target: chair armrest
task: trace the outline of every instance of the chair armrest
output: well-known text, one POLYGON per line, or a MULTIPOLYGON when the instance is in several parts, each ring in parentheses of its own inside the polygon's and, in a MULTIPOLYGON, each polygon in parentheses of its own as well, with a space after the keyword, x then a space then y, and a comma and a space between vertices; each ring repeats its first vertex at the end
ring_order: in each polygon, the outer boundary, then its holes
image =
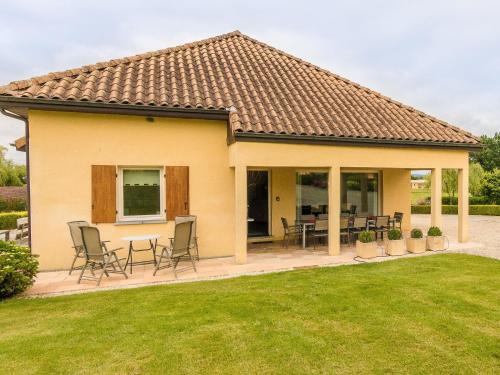
POLYGON ((112 250, 109 250, 105 252, 103 252, 103 255, 109 255, 114 253, 118 250, 120 250, 124 248, 122 247, 118 248, 112 250))

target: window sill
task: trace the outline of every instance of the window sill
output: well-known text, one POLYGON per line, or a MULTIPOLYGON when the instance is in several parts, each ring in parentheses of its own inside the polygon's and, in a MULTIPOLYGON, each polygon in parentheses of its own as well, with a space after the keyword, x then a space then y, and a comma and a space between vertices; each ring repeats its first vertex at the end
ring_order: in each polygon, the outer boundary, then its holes
POLYGON ((167 222, 167 220, 161 219, 163 220, 153 219, 151 220, 138 220, 122 221, 118 221, 113 224, 117 226, 126 225, 131 225, 150 224, 166 224, 167 222))

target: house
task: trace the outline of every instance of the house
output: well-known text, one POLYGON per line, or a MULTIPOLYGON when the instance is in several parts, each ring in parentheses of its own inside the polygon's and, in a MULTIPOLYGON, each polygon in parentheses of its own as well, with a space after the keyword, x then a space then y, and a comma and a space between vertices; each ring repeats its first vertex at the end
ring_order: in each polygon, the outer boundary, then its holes
POLYGON ((414 189, 424 189, 426 186, 427 181, 423 179, 420 179, 416 180, 411 180, 411 188, 414 189))
POLYGON ((340 252, 339 229, 341 212, 356 206, 358 214, 371 215, 404 212, 403 229, 410 229, 410 170, 432 170, 432 225, 441 224, 441 175, 443 167, 459 169, 459 241, 467 241, 468 154, 480 146, 479 139, 456 127, 235 31, 231 33, 184 45, 10 83, 0 88, 0 106, 2 113, 22 120, 26 123, 25 146, 29 163, 29 183, 31 238, 32 251, 39 254, 41 270, 68 268, 72 258, 70 237, 65 222, 86 219, 99 227, 103 237, 117 243, 125 235, 159 233, 165 239, 172 235, 174 216, 189 213, 197 215, 200 257, 234 256, 237 263, 246 263, 248 241, 255 239, 280 239, 283 233, 281 216, 291 221, 301 214, 326 214, 329 219, 329 253, 334 256, 340 252))

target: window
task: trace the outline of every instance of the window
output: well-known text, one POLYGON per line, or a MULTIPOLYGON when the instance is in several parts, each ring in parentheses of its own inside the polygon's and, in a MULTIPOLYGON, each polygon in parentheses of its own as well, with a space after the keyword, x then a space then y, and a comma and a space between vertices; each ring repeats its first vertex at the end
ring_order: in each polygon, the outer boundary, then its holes
POLYGON ((163 168, 119 168, 118 193, 119 221, 152 220, 165 220, 165 213, 163 194, 164 189, 163 168))
POLYGON ((296 204, 297 210, 297 220, 303 215, 315 214, 315 215, 328 213, 328 174, 324 172, 298 172, 296 176, 296 194, 297 200, 296 204))
POLYGON ((355 211, 358 216, 376 216, 379 212, 379 191, 378 187, 379 181, 379 176, 377 172, 371 173, 342 173, 341 198, 341 209, 343 213, 349 212, 355 208, 355 211))

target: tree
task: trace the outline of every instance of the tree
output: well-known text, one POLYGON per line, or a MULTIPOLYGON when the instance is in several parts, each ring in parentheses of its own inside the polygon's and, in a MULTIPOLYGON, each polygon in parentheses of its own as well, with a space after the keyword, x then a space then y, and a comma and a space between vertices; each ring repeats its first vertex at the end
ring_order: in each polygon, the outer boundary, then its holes
POLYGON ((449 197, 449 204, 453 204, 454 198, 456 193, 458 189, 458 173, 456 169, 443 169, 442 174, 442 191, 447 193, 449 197))
POLYGON ((482 186, 482 194, 489 199, 491 203, 500 204, 500 169, 496 169, 493 171, 485 174, 482 186))
POLYGON ((469 191, 472 196, 477 196, 481 195, 481 190, 484 177, 484 171, 480 163, 470 163, 469 168, 469 191))
POLYGON ((6 160, 5 154, 6 148, 0 145, 0 186, 23 186, 26 182, 26 167, 22 165, 17 165, 10 160, 6 160))
POLYGON ((481 140, 484 146, 484 147, 481 151, 471 154, 470 159, 473 162, 480 163, 484 170, 492 172, 495 168, 500 168, 500 133, 496 132, 492 138, 486 135, 481 136, 481 140))

